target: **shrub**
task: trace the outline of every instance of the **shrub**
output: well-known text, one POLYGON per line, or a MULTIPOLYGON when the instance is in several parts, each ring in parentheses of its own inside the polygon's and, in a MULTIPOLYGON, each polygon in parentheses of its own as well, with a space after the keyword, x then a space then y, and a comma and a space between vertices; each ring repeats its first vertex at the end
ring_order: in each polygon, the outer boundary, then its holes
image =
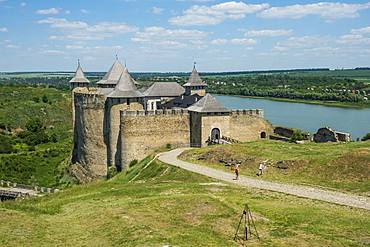
POLYGON ((44 103, 48 103, 48 101, 49 101, 47 96, 45 95, 42 96, 42 100, 44 103))
POLYGON ((36 103, 39 103, 40 102, 40 98, 38 97, 33 97, 33 101, 36 103))
POLYGON ((24 140, 26 144, 31 145, 35 145, 33 146, 40 144, 49 142, 49 136, 43 130, 36 133, 30 133, 30 134, 26 136, 25 140, 24 140))
POLYGON ((58 137, 56 133, 52 133, 49 138, 50 141, 55 143, 58 142, 58 137))
POLYGON ((29 146, 28 151, 35 151, 36 150, 34 145, 30 145, 32 146, 29 146))
POLYGON ((305 133, 304 133, 300 130, 294 130, 294 132, 290 139, 291 142, 300 141, 305 139, 305 133))
POLYGON ((42 129, 43 125, 40 119, 38 118, 34 118, 30 120, 26 123, 26 129, 31 132, 35 133, 40 131, 42 129))
POLYGON ((370 133, 368 133, 360 140, 365 141, 370 140, 370 133))
POLYGON ((129 164, 129 166, 130 168, 134 166, 138 163, 138 160, 134 159, 136 160, 132 160, 129 164))
POLYGON ((11 139, 9 137, 2 135, 0 135, 0 153, 3 154, 8 154, 14 152, 13 145, 12 147, 11 139))
POLYGON ((166 145, 166 149, 171 149, 171 144, 169 143, 167 144, 166 145))

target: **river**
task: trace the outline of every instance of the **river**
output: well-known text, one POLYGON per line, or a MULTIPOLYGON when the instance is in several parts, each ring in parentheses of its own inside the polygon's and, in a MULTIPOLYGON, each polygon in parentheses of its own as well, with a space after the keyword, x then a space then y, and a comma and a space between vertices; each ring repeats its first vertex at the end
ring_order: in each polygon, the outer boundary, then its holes
POLYGON ((298 128, 315 134, 318 128, 328 126, 335 130, 345 132, 351 133, 353 139, 362 138, 365 134, 370 132, 370 108, 361 109, 336 107, 301 103, 275 101, 266 99, 262 99, 248 98, 233 96, 216 95, 217 100, 226 107, 233 109, 263 109, 265 114, 265 118, 270 121, 273 125, 298 128))

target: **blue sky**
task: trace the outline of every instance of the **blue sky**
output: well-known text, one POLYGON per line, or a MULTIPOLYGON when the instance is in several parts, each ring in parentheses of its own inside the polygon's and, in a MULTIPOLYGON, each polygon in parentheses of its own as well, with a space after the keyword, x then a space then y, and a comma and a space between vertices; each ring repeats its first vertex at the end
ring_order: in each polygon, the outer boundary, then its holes
POLYGON ((79 1, 67 0, 0 0, 0 71, 41 71, 74 70, 79 57, 85 71, 106 71, 111 65, 117 53, 122 61, 126 60, 130 71, 188 71, 192 68, 193 60, 197 62, 200 71, 223 71, 310 68, 314 67, 347 68, 370 65, 370 1, 364 1, 271 1, 165 0, 109 0, 99 1, 83 0, 79 1))

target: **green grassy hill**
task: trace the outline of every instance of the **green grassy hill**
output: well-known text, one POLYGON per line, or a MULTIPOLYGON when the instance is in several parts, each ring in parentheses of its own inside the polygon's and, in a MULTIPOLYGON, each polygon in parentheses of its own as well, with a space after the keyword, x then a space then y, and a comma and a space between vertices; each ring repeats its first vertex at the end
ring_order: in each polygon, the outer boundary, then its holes
POLYGON ((242 175, 257 177, 256 174, 260 161, 269 160, 272 164, 269 165, 261 179, 291 183, 305 184, 368 195, 370 186, 370 141, 364 142, 338 143, 326 143, 320 144, 314 143, 296 144, 273 141, 258 141, 248 143, 232 145, 216 146, 211 146, 200 149, 194 149, 182 154, 181 158, 188 161, 227 171, 230 171, 230 167, 226 167, 224 163, 241 162, 240 170, 242 175))
POLYGON ((146 165, 151 158, 147 158, 129 170, 127 174, 121 174, 109 181, 103 181, 84 186, 77 186, 53 195, 16 202, 0 203, 0 246, 165 246, 239 246, 232 240, 244 203, 248 202, 256 221, 257 228, 261 237, 261 242, 254 240, 248 241, 248 246, 368 246, 369 242, 370 216, 369 211, 350 208, 261 190, 240 188, 230 184, 218 182, 208 178, 157 162, 146 165))
POLYGON ((12 182, 52 187, 58 185, 60 177, 63 175, 63 162, 68 159, 72 146, 71 135, 72 137, 72 126, 71 99, 70 92, 46 87, 32 87, 24 85, 0 85, 0 175, 0 179, 8 180, 12 182), (27 124, 36 119, 40 120, 41 127, 35 132, 27 131, 27 124))

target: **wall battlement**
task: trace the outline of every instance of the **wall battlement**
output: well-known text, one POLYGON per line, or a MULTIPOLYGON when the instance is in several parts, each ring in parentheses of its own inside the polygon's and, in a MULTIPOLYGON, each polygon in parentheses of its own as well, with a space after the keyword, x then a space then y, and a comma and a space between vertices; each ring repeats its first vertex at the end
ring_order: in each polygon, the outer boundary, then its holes
POLYGON ((238 109, 236 110, 232 110, 232 115, 246 115, 262 117, 263 119, 264 115, 264 111, 261 109, 251 109, 245 110, 247 109, 238 109))
POLYGON ((187 115, 189 114, 188 110, 184 109, 167 109, 163 110, 154 110, 150 111, 140 110, 134 111, 130 110, 120 111, 121 117, 128 116, 132 117, 137 116, 146 116, 165 115, 187 115))
POLYGON ((79 93, 74 93, 74 98, 75 104, 76 106, 80 106, 84 108, 99 108, 104 107, 105 101, 105 99, 103 95, 98 94, 94 93, 95 94, 89 93, 81 93, 77 92, 79 93))

